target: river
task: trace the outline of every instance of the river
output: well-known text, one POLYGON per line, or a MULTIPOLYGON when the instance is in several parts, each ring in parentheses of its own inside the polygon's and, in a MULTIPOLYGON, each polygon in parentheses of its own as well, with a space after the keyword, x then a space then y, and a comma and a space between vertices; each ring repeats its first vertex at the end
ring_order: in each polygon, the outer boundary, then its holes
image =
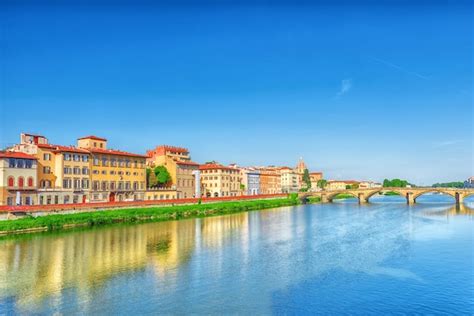
POLYGON ((397 197, 376 197, 369 205, 359 205, 350 199, 329 204, 306 205, 200 219, 132 225, 120 225, 65 232, 35 234, 0 239, 0 314, 106 314, 123 315, 148 313, 161 314, 349 314, 472 314, 474 310, 474 267, 473 263, 474 203, 472 199, 457 209, 445 196, 421 196, 417 205, 409 206, 397 197))

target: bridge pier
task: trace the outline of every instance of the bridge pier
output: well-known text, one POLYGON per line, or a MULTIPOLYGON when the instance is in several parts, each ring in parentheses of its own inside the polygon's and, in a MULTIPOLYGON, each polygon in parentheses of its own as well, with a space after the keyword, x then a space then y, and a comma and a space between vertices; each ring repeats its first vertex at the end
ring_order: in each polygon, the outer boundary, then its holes
POLYGON ((456 191, 455 196, 456 205, 459 205, 463 203, 464 199, 464 195, 458 192, 457 193, 456 191))
POLYGON ((412 205, 416 203, 416 198, 413 193, 407 193, 406 196, 407 203, 408 205, 412 205))
POLYGON ((362 194, 358 194, 358 198, 359 204, 364 204, 368 203, 368 200, 365 195, 361 193, 362 194))
POLYGON ((327 194, 322 194, 321 197, 321 203, 329 203, 330 201, 326 195, 327 194))

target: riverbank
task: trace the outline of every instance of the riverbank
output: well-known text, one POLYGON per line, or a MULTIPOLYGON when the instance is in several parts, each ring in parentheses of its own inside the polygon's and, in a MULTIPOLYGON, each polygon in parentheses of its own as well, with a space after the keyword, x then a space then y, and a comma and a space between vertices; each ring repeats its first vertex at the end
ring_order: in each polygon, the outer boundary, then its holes
POLYGON ((80 213, 70 214, 61 214, 36 217, 30 217, 14 220, 0 221, 0 236, 3 235, 63 230, 81 227, 89 227, 114 224, 115 223, 130 223, 153 222, 173 220, 231 214, 239 212, 259 210, 279 207, 296 205, 300 203, 296 195, 286 198, 221 202, 205 204, 194 204, 171 206, 109 210, 80 213))

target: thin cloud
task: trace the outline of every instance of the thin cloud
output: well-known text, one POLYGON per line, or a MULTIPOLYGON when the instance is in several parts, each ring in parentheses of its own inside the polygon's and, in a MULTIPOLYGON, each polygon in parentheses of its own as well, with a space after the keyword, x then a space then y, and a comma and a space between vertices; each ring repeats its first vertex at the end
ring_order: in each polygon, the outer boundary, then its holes
POLYGON ((350 79, 343 79, 341 83, 341 87, 339 92, 337 94, 338 97, 343 95, 349 92, 352 88, 352 80, 350 79))
POLYGON ((405 73, 408 74, 415 76, 421 79, 427 80, 430 78, 416 72, 411 71, 393 63, 377 58, 375 58, 373 57, 372 59, 378 62, 405 73))
POLYGON ((463 140, 448 140, 444 141, 440 141, 433 143, 433 147, 436 148, 448 147, 454 145, 458 144, 463 142, 463 140))

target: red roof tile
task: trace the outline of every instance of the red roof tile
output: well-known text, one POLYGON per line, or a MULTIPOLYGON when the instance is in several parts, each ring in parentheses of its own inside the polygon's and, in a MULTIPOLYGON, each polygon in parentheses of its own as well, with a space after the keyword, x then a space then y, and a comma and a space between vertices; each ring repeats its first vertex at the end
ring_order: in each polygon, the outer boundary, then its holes
POLYGON ((37 160, 37 158, 31 155, 25 153, 19 152, 0 151, 0 158, 15 158, 24 159, 37 160))
POLYGON ((176 161, 176 164, 181 165, 186 165, 199 166, 199 164, 195 162, 189 161, 176 161))
POLYGON ((229 167, 218 164, 204 164, 199 167, 199 170, 233 170, 238 172, 240 170, 238 169, 229 167))
POLYGON ((79 140, 84 139, 90 139, 102 141, 107 141, 107 139, 99 137, 92 135, 90 135, 88 136, 83 137, 77 139, 79 140))
POLYGON ((131 153, 117 150, 105 149, 92 148, 87 150, 89 151, 89 152, 97 154, 104 154, 115 155, 133 157, 146 158, 148 157, 144 155, 131 153))

